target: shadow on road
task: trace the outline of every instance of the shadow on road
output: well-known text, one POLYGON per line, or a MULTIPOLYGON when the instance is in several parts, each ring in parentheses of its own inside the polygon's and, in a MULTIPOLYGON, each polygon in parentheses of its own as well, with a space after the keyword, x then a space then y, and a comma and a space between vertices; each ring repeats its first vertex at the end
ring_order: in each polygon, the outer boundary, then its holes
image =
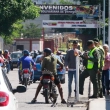
MULTIPOLYGON (((26 101, 26 104, 47 104, 44 102, 37 102, 33 103, 29 102, 27 103, 26 101)), ((49 104, 51 104, 50 102, 49 104)))

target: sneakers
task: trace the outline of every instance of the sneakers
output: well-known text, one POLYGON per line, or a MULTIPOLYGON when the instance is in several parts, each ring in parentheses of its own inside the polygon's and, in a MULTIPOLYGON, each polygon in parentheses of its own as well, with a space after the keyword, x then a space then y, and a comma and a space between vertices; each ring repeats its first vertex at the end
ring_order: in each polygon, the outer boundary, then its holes
POLYGON ((66 104, 66 101, 64 99, 60 102, 63 104, 66 104))
POLYGON ((38 100, 34 99, 30 102, 33 103, 34 103, 38 100))

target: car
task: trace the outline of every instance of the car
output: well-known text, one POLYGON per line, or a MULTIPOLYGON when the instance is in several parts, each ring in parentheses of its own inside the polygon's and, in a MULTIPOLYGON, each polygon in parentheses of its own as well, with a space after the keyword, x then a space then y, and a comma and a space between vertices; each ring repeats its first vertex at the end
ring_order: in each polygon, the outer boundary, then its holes
MULTIPOLYGON (((40 59, 42 56, 43 55, 38 55, 36 58, 36 64, 34 68, 34 82, 33 80, 34 84, 38 79, 39 82, 41 75, 42 77, 41 64, 40 59)), ((59 64, 56 65, 57 71, 57 73, 59 77, 62 84, 66 83, 65 82, 65 77, 66 69, 65 68, 61 69, 59 64)), ((60 60, 61 62, 60 56, 56 55, 53 54, 53 56, 60 60)))
POLYGON ((42 76, 41 68, 41 64, 39 59, 43 56, 42 55, 38 55, 35 60, 36 65, 35 66, 33 69, 34 69, 34 81, 33 79, 34 84, 37 80, 39 81, 41 76, 42 76))
POLYGON ((13 89, 9 80, 6 74, 3 72, 1 66, 0 68, 0 110, 17 110, 18 108, 18 102, 15 96, 14 97, 14 93, 19 92, 19 93, 26 92, 26 87, 24 86, 19 86, 15 89, 13 89))
POLYGON ((17 63, 18 65, 19 60, 22 56, 22 51, 14 51, 16 52, 12 52, 10 56, 11 56, 11 64, 10 68, 11 66, 11 70, 13 70, 13 68, 17 68, 17 63))

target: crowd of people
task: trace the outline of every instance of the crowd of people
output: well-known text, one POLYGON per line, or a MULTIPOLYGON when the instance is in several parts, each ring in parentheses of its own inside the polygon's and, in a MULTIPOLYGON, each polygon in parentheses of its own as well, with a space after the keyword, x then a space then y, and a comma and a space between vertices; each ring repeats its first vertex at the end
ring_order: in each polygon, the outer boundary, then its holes
MULTIPOLYGON (((83 94, 84 88, 84 84, 85 78, 89 77, 90 75, 90 79, 93 85, 93 95, 89 97, 92 98, 96 98, 100 97, 101 98, 105 95, 109 95, 109 88, 110 78, 109 74, 110 70, 110 59, 109 46, 106 44, 105 43, 102 47, 100 44, 99 39, 95 38, 94 40, 88 40, 87 44, 88 50, 83 53, 79 50, 78 49, 78 43, 77 41, 73 41, 73 48, 68 50, 66 55, 65 59, 61 59, 61 61, 60 61, 52 56, 52 52, 50 48, 48 48, 44 49, 43 54, 43 56, 41 52, 42 57, 40 61, 42 62, 42 69, 40 70, 44 71, 44 69, 46 69, 52 72, 55 78, 54 82, 57 86, 61 97, 61 103, 66 103, 66 102, 63 96, 63 89, 62 89, 60 81, 57 74, 57 70, 56 67, 57 63, 63 68, 65 67, 68 72, 68 97, 71 97, 72 93, 72 88, 73 76, 75 85, 74 92, 78 92, 76 90, 76 56, 79 56, 81 61, 83 62, 83 64, 84 70, 80 72, 79 79, 79 92, 82 96, 83 94)), ((24 57, 20 58, 18 65, 22 64, 21 70, 25 68, 31 68, 30 64, 35 65, 37 53, 35 51, 32 59, 29 55, 29 51, 28 50, 24 50, 23 52, 23 56, 24 57)), ((30 102, 35 103, 38 95, 42 87, 42 82, 41 80, 38 86, 34 97, 32 101, 30 102)), ((5 53, 3 54, 1 50, 0 53, 0 58, 4 59, 8 59, 10 62, 10 58, 8 50, 7 50, 3 52, 5 53)), ((57 53, 60 57, 61 53, 59 50, 57 53)))

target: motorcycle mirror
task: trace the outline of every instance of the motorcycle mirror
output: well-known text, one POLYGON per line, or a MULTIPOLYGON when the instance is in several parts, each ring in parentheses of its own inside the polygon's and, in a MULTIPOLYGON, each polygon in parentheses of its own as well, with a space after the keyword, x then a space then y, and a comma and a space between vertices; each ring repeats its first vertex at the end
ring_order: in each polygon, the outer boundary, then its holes
POLYGON ((26 92, 26 87, 22 85, 23 86, 17 86, 17 88, 15 89, 13 89, 13 93, 17 93, 15 92, 21 93, 26 92))

